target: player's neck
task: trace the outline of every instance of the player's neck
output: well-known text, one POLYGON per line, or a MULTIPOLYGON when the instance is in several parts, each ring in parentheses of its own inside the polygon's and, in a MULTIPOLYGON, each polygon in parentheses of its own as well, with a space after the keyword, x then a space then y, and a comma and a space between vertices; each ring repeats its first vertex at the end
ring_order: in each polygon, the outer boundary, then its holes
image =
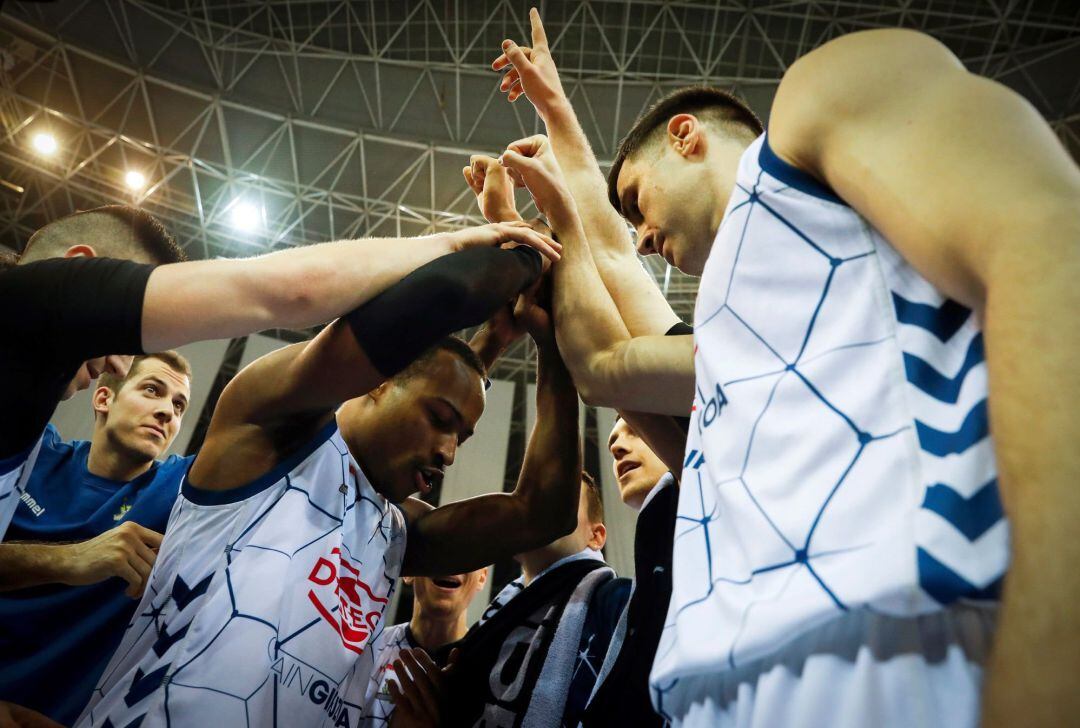
POLYGON ((545 547, 523 555, 519 559, 525 585, 527 586, 546 569, 558 561, 577 552, 564 553, 549 547, 545 547))
POLYGON ((95 438, 91 445, 87 460, 87 468, 90 473, 96 476, 120 482, 129 482, 146 472, 153 464, 153 460, 134 459, 127 454, 117 449, 104 446, 95 438))
POLYGON ((449 615, 445 617, 424 615, 414 611, 410 624, 410 629, 414 638, 420 646, 427 650, 433 650, 460 639, 464 636, 467 630, 466 615, 463 611, 456 615, 449 615))

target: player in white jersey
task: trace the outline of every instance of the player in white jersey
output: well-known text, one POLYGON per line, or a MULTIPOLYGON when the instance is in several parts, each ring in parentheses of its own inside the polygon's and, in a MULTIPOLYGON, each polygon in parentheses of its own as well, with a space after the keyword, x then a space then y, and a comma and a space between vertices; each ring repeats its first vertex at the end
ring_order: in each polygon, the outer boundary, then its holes
POLYGON ((566 482, 577 483, 580 467, 579 441, 563 422, 577 420, 577 396, 553 346, 546 314, 534 305, 521 308, 539 347, 538 419, 517 489, 434 508, 407 496, 440 481, 459 444, 469 436, 484 407, 483 366, 469 346, 444 334, 482 321, 539 278, 542 260, 533 249, 478 248, 444 257, 422 267, 307 342, 286 347, 252 363, 229 384, 217 404, 208 434, 175 506, 146 596, 78 725, 204 726, 356 725, 375 655, 367 648, 382 626, 383 614, 400 574, 462 573, 545 542, 573 528, 576 493, 566 482))
POLYGON ((388 683, 394 681, 401 668, 399 661, 403 650, 423 649, 439 665, 445 665, 453 644, 464 637, 468 629, 467 614, 468 607, 487 582, 489 568, 484 568, 457 575, 426 577, 404 577, 404 581, 413 588, 413 607, 410 621, 388 627, 381 632, 371 647, 376 662, 367 687, 362 714, 365 726, 384 726, 389 724, 395 708, 388 683))
MULTIPOLYGON (((1072 679, 1079 668, 1080 575, 1065 566, 1078 553, 1069 528, 1080 512, 1077 404, 1080 394, 1070 363, 1080 354, 1080 332, 1074 313, 1080 301, 1080 172, 1037 113, 1010 90, 966 72, 944 46, 916 32, 885 29, 834 40, 792 65, 778 89, 766 138, 746 105, 719 91, 686 89, 664 100, 636 124, 617 154, 609 181, 611 203, 637 228, 639 248, 702 278, 693 337, 682 344, 629 333, 585 246, 582 224, 547 139, 526 140, 504 155, 545 211, 567 249, 555 277, 555 311, 560 343, 586 401, 669 413, 693 404, 676 531, 673 599, 652 676, 654 704, 677 723, 739 725, 1061 724, 1080 710, 1072 679), (1011 555, 996 631, 996 595, 1011 555)), ((530 50, 507 43, 498 65, 513 64, 510 93, 526 93, 551 127, 565 103, 541 31, 530 50)))

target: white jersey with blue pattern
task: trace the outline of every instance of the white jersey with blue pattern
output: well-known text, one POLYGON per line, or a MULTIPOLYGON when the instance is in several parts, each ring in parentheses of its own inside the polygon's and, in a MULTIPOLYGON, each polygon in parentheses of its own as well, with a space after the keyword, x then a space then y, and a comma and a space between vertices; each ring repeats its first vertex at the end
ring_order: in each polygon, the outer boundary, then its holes
POLYGON ((1008 528, 998 497, 993 449, 987 420, 987 379, 981 330, 973 312, 946 298, 916 272, 867 221, 813 179, 777 158, 763 135, 741 157, 735 189, 702 276, 694 320, 696 388, 675 533, 672 601, 651 677, 654 704, 664 713, 678 710, 678 683, 738 670, 832 620, 862 608, 893 619, 927 615, 964 601, 995 600, 1008 560, 1008 528))
POLYGON ((250 484, 230 491, 200 491, 185 481, 174 509, 147 589, 134 618, 77 725, 119 728, 126 726, 358 726, 362 701, 374 660, 369 644, 378 634, 401 567, 405 545, 405 525, 402 513, 375 491, 348 450, 335 422, 329 423, 315 438, 269 473, 250 484))

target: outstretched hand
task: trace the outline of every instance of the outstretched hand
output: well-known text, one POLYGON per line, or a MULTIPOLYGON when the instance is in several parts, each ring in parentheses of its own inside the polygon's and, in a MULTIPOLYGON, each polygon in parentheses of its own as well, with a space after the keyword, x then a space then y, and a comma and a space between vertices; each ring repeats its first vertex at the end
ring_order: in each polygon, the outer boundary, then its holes
POLYGON ((525 245, 536 249, 543 257, 545 271, 549 268, 550 264, 559 260, 562 246, 549 236, 535 230, 522 220, 484 225, 447 233, 453 250, 460 251, 473 247, 484 246, 515 247, 519 245, 525 245))
POLYGON ((529 12, 533 47, 521 46, 508 39, 502 42, 502 52, 491 65, 497 71, 510 68, 501 81, 500 90, 506 93, 509 101, 513 102, 523 94, 529 99, 541 117, 546 121, 548 114, 558 105, 567 100, 551 55, 546 34, 537 9, 533 8, 529 12))
POLYGON ((502 166, 495 158, 486 155, 478 154, 470 156, 470 165, 463 168, 463 175, 468 185, 476 196, 481 212, 489 223, 516 221, 522 220, 515 206, 514 193, 514 183, 509 174, 507 168, 502 166))
POLYGON ((547 137, 543 135, 536 135, 511 143, 498 161, 508 169, 516 184, 524 185, 529 191, 538 210, 542 212, 557 231, 560 224, 568 222, 568 216, 576 217, 576 207, 547 137))

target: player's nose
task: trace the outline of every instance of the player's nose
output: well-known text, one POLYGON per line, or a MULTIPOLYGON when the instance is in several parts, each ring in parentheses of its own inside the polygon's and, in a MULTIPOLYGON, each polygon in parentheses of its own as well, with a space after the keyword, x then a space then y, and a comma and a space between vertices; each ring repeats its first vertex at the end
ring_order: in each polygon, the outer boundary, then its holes
POLYGON ((457 440, 456 436, 442 436, 438 442, 436 453, 442 467, 447 467, 453 464, 456 455, 457 445, 457 440))

